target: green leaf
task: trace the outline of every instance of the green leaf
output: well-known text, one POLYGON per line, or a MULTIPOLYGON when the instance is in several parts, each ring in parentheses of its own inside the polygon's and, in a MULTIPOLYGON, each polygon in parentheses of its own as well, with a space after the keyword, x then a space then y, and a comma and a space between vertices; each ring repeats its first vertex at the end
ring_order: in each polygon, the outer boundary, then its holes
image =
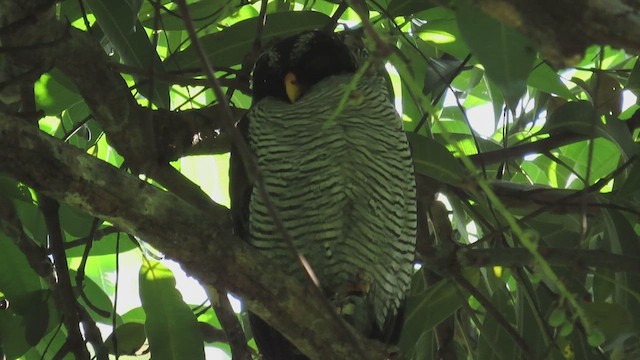
POLYGON ((570 132, 587 136, 598 136, 607 139, 616 145, 622 152, 625 159, 629 159, 634 155, 638 153, 638 148, 633 139, 633 136, 624 122, 613 116, 604 116, 604 123, 596 117, 594 106, 589 102, 584 100, 568 102, 557 108, 548 118, 546 123, 541 132, 552 134, 561 131, 570 132))
MULTIPOLYGON (((111 315, 113 312, 113 306, 109 297, 101 287, 89 277, 85 276, 83 280, 83 286, 82 290, 85 296, 85 298, 79 296, 78 292, 81 291, 76 289, 76 295, 78 299, 92 316, 93 319, 99 322, 111 325, 111 315)), ((78 274, 76 271, 70 270, 70 275, 74 282, 74 285, 78 274)))
MULTIPOLYGON (((5 235, 4 232, 0 231, 0 290, 11 303, 15 297, 22 296, 42 289, 40 278, 31 267, 26 257, 15 244, 12 240, 5 235)), ((11 306, 20 306, 20 304, 15 304, 11 306)))
MULTIPOLYGON (((137 244, 133 241, 124 233, 114 232, 98 238, 94 239, 90 254, 93 256, 110 255, 115 254, 118 239, 119 237, 119 250, 121 254, 137 247, 137 244)), ((67 257, 79 257, 83 255, 84 250, 84 246, 76 246, 67 250, 67 257)), ((104 226, 98 229, 103 231, 111 226, 104 226)))
MULTIPOLYGON (((188 3, 187 6, 194 28, 199 30, 206 29, 206 31, 215 31, 216 26, 223 25, 231 25, 228 23, 259 15, 258 11, 251 5, 247 5, 243 6, 238 9, 238 4, 233 2, 225 1, 215 1, 203 0, 196 2, 188 3)), ((144 26, 151 29, 155 26, 159 26, 163 31, 174 31, 179 32, 186 31, 185 23, 181 15, 181 11, 175 3, 166 7, 172 11, 161 11, 159 21, 155 20, 156 11, 153 6, 149 6, 146 1, 140 13, 140 17, 144 26)))
POLYGON ((463 179, 466 173, 463 167, 458 161, 444 146, 432 139, 418 135, 414 133, 407 133, 412 151, 415 169, 419 173, 430 177, 447 184, 458 185, 463 179))
MULTIPOLYGON (((408 298, 407 310, 405 314, 404 325, 400 338, 399 346, 404 354, 411 354, 418 341, 422 334, 430 331, 441 322, 453 314, 456 310, 460 308, 465 300, 458 291, 454 283, 446 278, 418 293, 413 295, 408 298)), ((421 271, 414 276, 424 277, 421 271)))
POLYGON ((535 59, 536 53, 527 38, 486 14, 472 4, 471 0, 455 0, 455 10, 459 28, 463 38, 473 53, 484 67, 488 76, 500 89, 510 109, 515 110, 516 105, 525 92, 527 80, 535 59))
MULTIPOLYGON (((605 227, 605 238, 608 242, 610 247, 610 251, 617 254, 640 254, 640 246, 638 243, 638 237, 631 222, 617 210, 608 209, 603 211, 605 227)), ((621 273, 616 276, 614 299, 617 304, 625 305, 627 309, 631 314, 630 319, 640 319, 640 275, 632 273, 621 273)), ((640 330, 640 321, 635 321, 632 326, 636 331, 640 330)))
MULTIPOLYGON (((151 43, 142 24, 137 19, 137 11, 128 0, 87 0, 86 4, 96 17, 96 21, 107 37, 121 56, 125 64, 147 70, 153 69, 158 72, 164 72, 163 64, 151 43)), ((170 108, 169 91, 169 84, 158 81, 153 81, 153 90, 150 89, 148 80, 136 76, 138 90, 144 96, 162 108, 170 108)))
POLYGON ((66 233, 75 237, 83 237, 89 234, 94 218, 86 213, 71 207, 65 204, 61 204, 59 212, 61 224, 66 233))
POLYGON ((557 327, 563 324, 567 320, 565 310, 562 308, 555 308, 551 313, 549 317, 549 324, 553 327, 557 327))
POLYGON ((64 110, 68 109, 78 103, 83 102, 82 98, 72 84, 65 85, 63 81, 69 79, 57 70, 53 70, 51 73, 42 75, 34 85, 34 91, 37 109, 44 111, 45 115, 58 115, 64 110))
POLYGON ((629 331, 631 331, 633 327, 633 318, 629 311, 622 305, 604 302, 589 302, 581 304, 592 326, 601 331, 607 341, 613 340, 629 331))
MULTIPOLYGON (((508 334, 502 325, 490 314, 486 314, 485 318, 480 328, 480 334, 478 354, 478 359, 519 359, 517 348, 513 340, 508 334)), ((491 298, 491 304, 504 316, 508 323, 512 324, 515 319, 514 307, 509 302, 509 296, 505 287, 496 289, 491 298)))
POLYGON ((145 328, 150 346, 152 358, 156 360, 170 360, 189 359, 196 360, 205 358, 203 340, 195 317, 175 287, 176 281, 171 271, 161 263, 144 259, 139 276, 140 297, 146 314, 145 328))
POLYGON ((391 17, 411 15, 421 11, 429 9, 435 6, 426 1, 420 0, 392 0, 387 7, 387 12, 391 17))
POLYGON ((459 59, 463 59, 469 54, 470 50, 462 39, 460 34, 460 30, 456 21, 456 16, 451 10, 439 7, 434 7, 419 14, 419 19, 427 22, 418 28, 416 33, 419 39, 426 42, 443 52, 453 55, 459 59))
MULTIPOLYGON (((216 67, 230 67, 241 63, 246 53, 250 51, 256 35, 256 31, 260 20, 257 17, 241 21, 222 31, 203 36, 200 40, 206 54, 216 67)), ((265 45, 275 38, 290 36, 302 31, 317 28, 321 28, 329 22, 330 18, 324 14, 312 11, 288 11, 269 14, 266 18, 266 24, 263 31, 262 40, 265 45)), ((193 45, 170 56, 165 62, 168 71, 199 68, 202 66, 193 45)))
POLYGON ((117 327, 115 332, 108 336, 105 342, 108 348, 109 354, 115 354, 114 343, 114 334, 117 341, 118 355, 134 355, 143 346, 146 339, 145 328, 144 324, 136 322, 129 322, 117 327))
POLYGON ((423 93, 428 94, 426 93, 438 94, 446 88, 451 82, 452 78, 456 75, 459 68, 462 63, 462 60, 452 59, 431 59, 429 63, 430 65, 426 70, 423 93))
POLYGON ((52 295, 49 290, 37 290, 12 297, 8 307, 0 312, 0 348, 2 348, 9 359, 16 359, 37 345, 42 343, 43 337, 59 325, 60 317, 53 299, 52 295))
POLYGON ((595 117, 595 110, 593 106, 590 102, 583 100, 578 101, 573 101, 563 104, 550 114, 544 127, 541 132, 551 134, 560 130, 584 135, 588 135, 592 134, 594 125, 595 117))
POLYGON ((534 68, 528 78, 528 85, 545 92, 552 94, 554 94, 566 99, 575 99, 575 97, 567 87, 560 79, 560 76, 550 66, 543 62, 534 68))
POLYGON ((636 96, 640 96, 640 61, 636 59, 636 62, 628 79, 625 86, 625 90, 629 90, 633 92, 636 96))

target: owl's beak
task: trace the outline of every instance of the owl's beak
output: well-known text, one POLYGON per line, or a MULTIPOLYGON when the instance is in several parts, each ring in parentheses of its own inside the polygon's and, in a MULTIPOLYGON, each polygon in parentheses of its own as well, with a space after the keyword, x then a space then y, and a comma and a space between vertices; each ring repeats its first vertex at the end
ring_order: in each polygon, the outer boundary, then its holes
POLYGON ((303 90, 301 84, 298 83, 295 73, 289 72, 284 76, 285 89, 287 96, 292 103, 296 102, 303 94, 303 90))

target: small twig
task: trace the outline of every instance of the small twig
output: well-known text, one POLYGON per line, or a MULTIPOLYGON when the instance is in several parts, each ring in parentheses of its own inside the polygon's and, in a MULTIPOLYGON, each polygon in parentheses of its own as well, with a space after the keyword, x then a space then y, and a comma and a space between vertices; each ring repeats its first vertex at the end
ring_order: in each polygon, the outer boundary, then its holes
POLYGON ((383 40, 374 28, 370 22, 367 7, 363 0, 347 0, 349 5, 358 15, 360 17, 362 26, 366 34, 374 41, 377 54, 378 58, 385 59, 392 53, 392 49, 387 42, 383 40))
POLYGON ((325 122, 322 127, 322 129, 326 129, 334 125, 339 115, 342 113, 346 106, 348 101, 351 99, 351 95, 357 88, 358 83, 370 67, 372 62, 370 58, 367 58, 363 64, 352 77, 349 83, 344 86, 344 93, 341 98, 335 110, 329 118, 325 122))
POLYGON ((231 349, 232 356, 232 360, 251 360, 251 354, 247 345, 246 336, 238 320, 238 318, 232 308, 226 292, 220 292, 213 288, 208 287, 206 290, 212 308, 215 312, 224 332, 227 341, 231 349))
POLYGON ((514 341, 517 346, 522 350, 522 358, 527 359, 532 359, 532 353, 530 348, 525 339, 520 336, 517 331, 504 316, 491 302, 488 298, 477 289, 462 275, 456 274, 454 278, 457 284, 461 286, 466 291, 476 298, 478 301, 485 309, 501 326, 514 341))
MULTIPOLYGON (((95 234, 95 241, 99 241, 106 236, 111 234, 120 232, 121 231, 111 225, 109 227, 98 229, 95 234)), ((76 247, 85 245, 89 240, 89 236, 81 238, 70 241, 66 241, 64 245, 66 251, 76 247)))
POLYGON ((78 292, 80 297, 88 307, 101 316, 107 318, 110 314, 108 311, 98 308, 88 297, 84 291, 84 285, 85 269, 97 230, 98 227, 102 221, 98 218, 94 218, 85 246, 82 258, 76 274, 76 289, 78 292))
MULTIPOLYGON (((633 163, 638 157, 633 156, 614 171, 594 184, 593 185, 560 198, 553 202, 540 207, 540 208, 516 220, 516 223, 520 225, 542 214, 547 213, 551 210, 557 207, 563 206, 573 200, 579 200, 585 195, 599 191, 604 186, 633 163)), ((505 225, 490 232, 472 244, 466 246, 476 248, 481 244, 488 240, 505 231, 509 230, 510 226, 505 225)))
POLYGON ((67 260, 63 244, 64 242, 58 214, 59 206, 58 202, 41 194, 39 198, 39 205, 44 217, 49 237, 49 245, 51 249, 55 267, 58 282, 53 289, 58 304, 61 308, 64 314, 63 320, 68 334, 64 348, 73 353, 78 360, 90 360, 90 354, 84 344, 84 339, 80 328, 81 322, 78 309, 79 305, 76 300, 70 278, 67 260))
POLYGON ((256 36, 255 36, 252 51, 254 55, 258 54, 262 48, 262 37, 266 23, 266 19, 268 3, 268 0, 261 0, 260 10, 258 18, 259 19, 258 26, 256 32, 256 36))
POLYGON ((117 313, 117 308, 119 296, 119 288, 120 266, 120 233, 118 233, 116 237, 115 260, 115 277, 113 311, 111 318, 111 322, 112 332, 114 334, 111 338, 111 342, 113 346, 113 350, 117 360, 119 355, 118 348, 118 342, 116 330, 117 330, 117 322, 118 318, 117 313))
POLYGON ((337 26, 339 20, 344 13, 349 7, 346 1, 341 1, 338 7, 334 13, 331 18, 331 21, 325 26, 324 30, 327 31, 334 31, 337 26))
POLYGON ((584 136, 571 133, 563 133, 533 142, 517 145, 502 149, 493 151, 485 152, 473 155, 469 155, 469 159, 476 165, 485 164, 485 165, 504 162, 516 158, 520 158, 528 154, 540 153, 544 153, 548 151, 565 145, 584 140, 584 136))

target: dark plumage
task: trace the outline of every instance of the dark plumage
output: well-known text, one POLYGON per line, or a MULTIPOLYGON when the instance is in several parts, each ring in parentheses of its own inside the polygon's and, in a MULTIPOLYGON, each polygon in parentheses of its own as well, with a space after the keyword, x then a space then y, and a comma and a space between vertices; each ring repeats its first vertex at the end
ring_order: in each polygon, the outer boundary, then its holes
POLYGON ((259 57, 254 68, 253 77, 253 99, 255 103, 268 96, 270 96, 287 101, 283 79, 289 71, 296 75, 301 87, 308 89, 323 79, 331 76, 356 72, 356 63, 350 51, 334 34, 316 31, 302 33, 285 39, 275 45, 259 57))
MULTIPOLYGON (((401 121, 388 99, 384 79, 377 77, 361 78, 343 108, 336 112, 355 71, 356 62, 350 51, 334 34, 317 31, 308 31, 283 40, 258 58, 253 75, 254 105, 240 126, 247 134, 248 142, 257 159, 270 197, 297 249, 309 262, 319 279, 322 290, 343 317, 366 336, 383 340, 393 330, 410 282, 414 254, 416 225, 415 186, 412 163, 401 121)), ((275 262, 284 272, 304 281, 304 274, 269 216, 264 200, 253 188, 241 179, 243 175, 236 156, 232 156, 231 185, 232 209, 238 234, 275 262)), ((257 317, 250 316, 254 336, 265 360, 305 358, 278 333, 257 317)))

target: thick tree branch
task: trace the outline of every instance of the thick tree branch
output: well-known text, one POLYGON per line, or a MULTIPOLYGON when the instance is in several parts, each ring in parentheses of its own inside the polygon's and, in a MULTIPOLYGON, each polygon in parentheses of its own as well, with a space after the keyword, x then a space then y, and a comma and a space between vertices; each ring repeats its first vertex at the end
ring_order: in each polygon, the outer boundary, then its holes
MULTIPOLYGON (((263 318, 293 341, 296 346, 313 358, 355 359, 357 344, 347 343, 340 336, 342 329, 325 310, 321 299, 309 295, 309 290, 296 281, 287 277, 262 255, 231 234, 228 209, 213 203, 208 212, 198 210, 170 193, 162 191, 146 183, 47 135, 15 118, 0 117, 0 169, 46 195, 110 222, 127 232, 139 236, 182 264, 188 272, 205 284, 230 291, 242 297, 249 309, 263 318)), ((380 344, 371 342, 358 336, 367 350, 366 359, 385 359, 386 353, 380 344)))
POLYGON ((556 65, 563 67, 579 61, 587 47, 594 44, 611 46, 636 52, 640 47, 640 5, 637 1, 611 0, 603 1, 575 0, 475 0, 481 9, 501 21, 519 30, 529 36, 544 56, 556 65))

